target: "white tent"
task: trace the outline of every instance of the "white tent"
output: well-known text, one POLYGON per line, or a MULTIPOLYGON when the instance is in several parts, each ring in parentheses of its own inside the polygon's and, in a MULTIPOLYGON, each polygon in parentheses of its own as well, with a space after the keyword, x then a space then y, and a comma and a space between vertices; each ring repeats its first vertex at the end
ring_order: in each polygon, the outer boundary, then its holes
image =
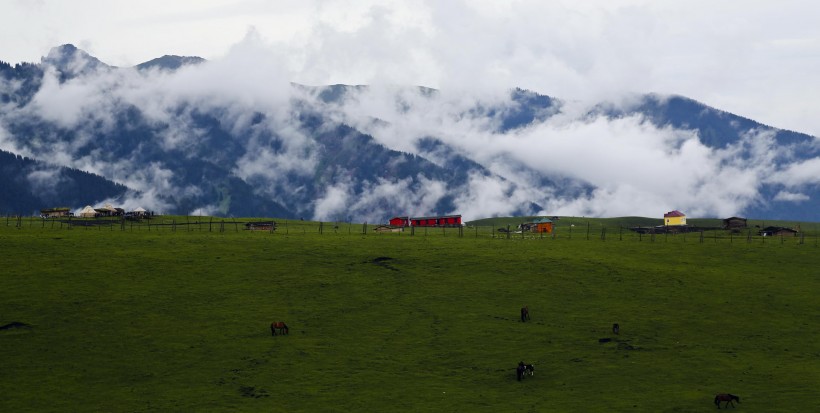
POLYGON ((90 217, 92 218, 96 216, 97 212, 95 209, 90 206, 86 206, 77 214, 81 217, 90 217))

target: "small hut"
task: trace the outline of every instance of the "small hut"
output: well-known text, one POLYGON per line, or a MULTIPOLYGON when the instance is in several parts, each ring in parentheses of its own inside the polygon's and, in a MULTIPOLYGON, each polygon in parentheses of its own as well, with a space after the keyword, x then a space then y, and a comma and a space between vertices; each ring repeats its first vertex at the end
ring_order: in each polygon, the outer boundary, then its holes
POLYGON ((385 232, 401 232, 403 231, 403 227, 399 226, 387 225, 378 225, 373 228, 373 231, 382 233, 385 232))
POLYGON ((674 210, 664 214, 664 225, 669 226, 673 226, 686 225, 686 215, 678 210, 674 210))
POLYGON ((741 229, 747 227, 747 219, 738 217, 731 217, 729 218, 723 219, 723 229, 729 230, 734 229, 741 229))
POLYGON ((553 220, 546 218, 539 218, 532 221, 534 225, 530 227, 533 232, 544 233, 553 233, 553 220))
POLYGON ((764 228, 759 231, 759 235, 764 236, 796 236, 799 231, 795 229, 783 227, 770 226, 765 228, 764 228))
POLYGON ((245 229, 251 231, 275 231, 276 227, 275 221, 262 221, 258 222, 249 222, 245 224, 245 229))
POLYGON ((66 207, 58 207, 56 208, 49 208, 41 210, 41 217, 46 218, 52 218, 69 216, 74 215, 70 212, 70 208, 66 207))

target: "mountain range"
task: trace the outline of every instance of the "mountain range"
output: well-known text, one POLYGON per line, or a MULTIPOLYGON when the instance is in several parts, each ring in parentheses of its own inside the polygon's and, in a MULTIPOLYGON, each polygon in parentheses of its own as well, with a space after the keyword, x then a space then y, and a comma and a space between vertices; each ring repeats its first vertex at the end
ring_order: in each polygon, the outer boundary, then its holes
POLYGON ((681 96, 654 94, 632 95, 600 102, 564 100, 526 89, 453 91, 414 86, 376 85, 306 85, 293 82, 276 66, 250 55, 209 61, 200 58, 168 55, 131 67, 112 67, 70 44, 56 47, 38 63, 0 64, 0 169, 4 174, 0 193, 0 213, 31 214, 48 207, 67 206, 75 209, 108 202, 128 208, 142 207, 164 213, 297 218, 342 221, 383 222, 395 215, 464 214, 465 220, 505 215, 658 216, 674 208, 694 217, 750 216, 755 218, 820 221, 820 180, 810 172, 820 161, 820 144, 814 136, 764 125, 681 96))

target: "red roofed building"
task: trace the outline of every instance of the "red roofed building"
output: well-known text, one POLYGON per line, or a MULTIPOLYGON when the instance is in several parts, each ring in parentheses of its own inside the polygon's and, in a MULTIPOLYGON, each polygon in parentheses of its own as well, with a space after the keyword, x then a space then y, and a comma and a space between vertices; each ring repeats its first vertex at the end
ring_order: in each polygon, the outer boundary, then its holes
POLYGON ((394 217, 389 220, 389 225, 393 227, 408 227, 410 226, 410 222, 409 217, 405 216, 401 217, 394 217))
POLYGON ((669 226, 673 226, 686 225, 686 215, 679 211, 674 210, 664 214, 664 225, 669 226))

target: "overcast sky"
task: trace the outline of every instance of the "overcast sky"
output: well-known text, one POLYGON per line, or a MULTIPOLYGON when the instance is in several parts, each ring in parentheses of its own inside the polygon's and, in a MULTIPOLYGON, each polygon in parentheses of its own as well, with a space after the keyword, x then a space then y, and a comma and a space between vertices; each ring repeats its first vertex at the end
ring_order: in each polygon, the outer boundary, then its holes
POLYGON ((820 3, 802 0, 757 1, 743 0, 670 2, 649 0, 492 1, 440 0, 431 1, 213 0, 76 0, 0 0, 0 59, 12 63, 39 60, 53 46, 71 42, 112 66, 131 66, 165 54, 195 55, 216 61, 251 37, 278 58, 293 81, 311 84, 408 84, 450 89, 523 87, 564 99, 594 100, 616 96, 623 92, 680 94, 772 126, 820 135, 817 101, 820 91, 820 3))

